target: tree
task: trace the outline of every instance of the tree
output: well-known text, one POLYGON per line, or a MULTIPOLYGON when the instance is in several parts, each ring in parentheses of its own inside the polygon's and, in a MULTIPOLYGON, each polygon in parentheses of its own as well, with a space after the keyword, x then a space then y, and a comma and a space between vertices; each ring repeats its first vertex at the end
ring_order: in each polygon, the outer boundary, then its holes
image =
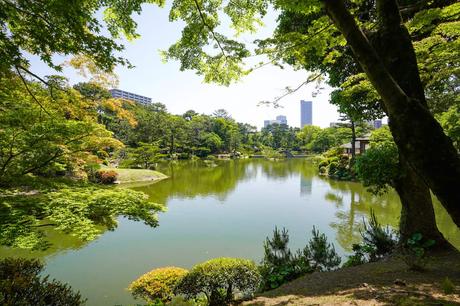
MULTIPOLYGON (((298 2, 280 0, 271 1, 277 9, 307 16, 308 35, 294 35, 283 42, 294 43, 278 51, 292 57, 286 63, 296 65, 294 53, 300 54, 313 70, 328 71, 323 63, 334 61, 337 57, 337 49, 327 53, 326 61, 319 64, 315 59, 322 58, 319 54, 323 51, 328 51, 331 45, 340 46, 349 46, 352 52, 351 68, 364 73, 381 98, 381 106, 389 116, 391 129, 408 174, 420 177, 433 191, 450 214, 456 224, 460 226, 460 194, 454 191, 460 180, 460 160, 451 140, 444 134, 441 127, 428 110, 423 85, 421 81, 415 53, 409 32, 402 22, 400 8, 395 0, 378 0, 374 3, 365 3, 357 2, 347 6, 343 0, 314 0, 298 2), (359 13, 359 4, 367 7, 363 14, 356 16, 364 28, 359 27, 352 13, 359 13), (445 175, 444 169, 451 169, 450 175, 445 175)), ((174 20, 181 19, 187 22, 182 39, 167 51, 164 57, 181 60, 181 69, 193 69, 205 75, 205 81, 215 81, 223 84, 227 84, 245 74, 242 63, 242 59, 250 54, 243 44, 224 36, 216 31, 219 23, 217 18, 221 9, 228 14, 237 30, 253 30, 261 15, 266 13, 266 0, 243 4, 239 1, 231 1, 223 7, 219 5, 209 5, 195 1, 182 1, 180 6, 176 3, 172 10, 176 13, 174 20), (210 43, 213 39, 219 51, 219 55, 210 55, 202 50, 210 43), (200 38, 192 41, 186 37, 195 32, 200 38)), ((451 12, 459 9, 457 4, 452 4, 449 8, 451 12)), ((429 8, 436 3, 423 5, 418 11, 429 8)), ((420 7, 409 0, 409 7, 420 7)), ((270 43, 278 44, 277 40, 271 40, 270 43)), ((409 16, 415 16, 412 8, 409 16)), ((270 53, 276 55, 277 50, 270 53)), ((330 77, 336 77, 337 73, 330 77)))
POLYGON ((160 162, 161 155, 159 152, 159 147, 155 145, 140 142, 139 147, 130 149, 128 155, 128 160, 130 165, 135 167, 140 167, 144 169, 151 169, 155 168, 156 163, 160 162))
POLYGON ((393 187, 397 192, 401 201, 400 234, 402 243, 408 239, 415 233, 419 233, 428 239, 436 240, 438 249, 449 245, 437 228, 436 220, 429 190, 420 180, 419 176, 408 175, 400 156, 389 129, 385 127, 376 130, 371 134, 370 141, 371 147, 363 154, 358 157, 355 166, 355 170, 358 177, 369 190, 375 194, 387 193, 388 187, 393 187))
POLYGON ((100 155, 104 155, 124 145, 112 137, 112 134, 101 125, 95 122, 96 112, 91 102, 83 98, 75 91, 69 88, 64 91, 58 91, 52 96, 40 83, 26 81, 22 82, 21 77, 16 74, 12 74, 8 77, 2 78, 0 89, 2 93, 1 106, 3 111, 0 117, 0 182, 4 184, 13 178, 17 178, 30 173, 48 176, 54 175, 75 174, 82 173, 85 163, 97 161, 100 155), (24 88, 28 89, 33 95, 29 94, 24 88))
POLYGON ((0 283, 0 290, 2 293, 0 296, 0 303, 5 306, 22 305, 35 305, 39 306, 52 305, 64 305, 75 306, 84 305, 86 300, 82 298, 79 292, 74 292, 70 286, 55 280, 50 280, 48 275, 44 277, 41 275, 44 269, 44 265, 39 261, 35 259, 30 260, 24 259, 17 259, 7 258, 0 261, 0 279, 3 279, 0 283))
POLYGON ((19 1, 12 1, 8 0, 0 2, 1 22, 0 46, 2 45, 0 56, 0 76, 13 69, 32 74, 27 68, 28 62, 24 54, 26 52, 39 56, 42 61, 54 68, 61 69, 62 67, 53 61, 53 54, 78 54, 86 56, 91 59, 101 68, 105 70, 112 70, 116 64, 129 64, 126 60, 114 54, 123 50, 123 46, 114 41, 123 33, 128 39, 136 37, 136 24, 130 16, 134 13, 140 13, 142 3, 147 2, 163 5, 164 1, 160 0, 153 0, 145 1, 137 0, 128 2, 116 0, 102 1, 88 0, 72 2, 61 0, 51 2, 19 1), (109 34, 101 33, 102 25, 96 16, 96 12, 101 9, 104 11, 104 22, 109 34))

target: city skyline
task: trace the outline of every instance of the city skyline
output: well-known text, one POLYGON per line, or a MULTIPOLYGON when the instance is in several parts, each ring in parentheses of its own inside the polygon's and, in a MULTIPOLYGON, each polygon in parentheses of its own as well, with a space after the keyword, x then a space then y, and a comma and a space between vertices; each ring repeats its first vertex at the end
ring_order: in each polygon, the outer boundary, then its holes
POLYGON ((287 117, 283 115, 279 115, 273 120, 274 119, 270 119, 264 120, 264 125, 263 127, 265 128, 272 124, 288 124, 287 121, 287 117))

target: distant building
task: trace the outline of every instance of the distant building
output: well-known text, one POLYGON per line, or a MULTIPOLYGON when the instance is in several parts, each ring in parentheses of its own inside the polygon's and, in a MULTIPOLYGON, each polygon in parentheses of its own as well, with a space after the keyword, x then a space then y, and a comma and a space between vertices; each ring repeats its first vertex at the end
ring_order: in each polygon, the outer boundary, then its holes
POLYGON ((151 98, 132 93, 118 89, 112 89, 110 90, 109 90, 113 98, 120 98, 133 101, 139 103, 143 105, 148 105, 152 103, 152 99, 151 98))
MULTIPOLYGON (((356 138, 355 145, 355 154, 359 155, 360 154, 364 153, 369 147, 370 140, 368 135, 364 136, 366 137, 360 137, 356 138)), ((351 155, 352 153, 352 143, 347 143, 340 146, 340 147, 344 149, 346 154, 351 155)))
POLYGON ((275 120, 264 120, 264 128, 265 128, 272 124, 286 124, 287 126, 287 117, 283 115, 278 115, 275 120))
POLYGON ((376 119, 378 120, 374 120, 373 125, 375 129, 381 128, 382 126, 382 120, 380 119, 376 119))
POLYGON ((286 116, 282 115, 280 115, 276 117, 276 121, 280 122, 278 123, 281 124, 286 124, 287 126, 287 120, 286 116))
POLYGON ((307 125, 312 125, 312 101, 307 101, 301 100, 300 103, 301 113, 300 120, 301 124, 301 128, 302 128, 307 125))

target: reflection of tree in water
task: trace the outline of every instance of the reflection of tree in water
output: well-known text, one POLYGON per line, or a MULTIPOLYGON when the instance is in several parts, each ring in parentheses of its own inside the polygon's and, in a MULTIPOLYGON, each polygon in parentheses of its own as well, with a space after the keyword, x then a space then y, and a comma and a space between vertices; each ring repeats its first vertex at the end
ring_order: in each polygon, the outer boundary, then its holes
POLYGON ((207 164, 202 161, 179 161, 161 165, 158 170, 169 176, 170 178, 148 186, 136 187, 134 189, 144 192, 149 195, 152 200, 159 203, 167 203, 169 198, 194 198, 198 196, 216 196, 221 200, 225 200, 226 196, 236 188, 238 182, 246 180, 257 175, 256 169, 250 165, 251 161, 245 160, 231 160, 229 161, 216 161, 215 163, 207 164))
MULTIPOLYGON (((63 253, 69 251, 76 250, 80 249, 84 247, 89 243, 70 235, 61 232, 52 228, 45 229, 47 240, 49 243, 49 247, 44 250, 40 251, 37 250, 35 251, 25 249, 11 248, 4 246, 0 247, 0 258, 12 257, 33 258, 46 259, 63 253)), ((100 230, 103 230, 102 226, 100 230)))
POLYGON ((257 160, 257 164, 259 164, 262 170, 263 175, 272 179, 283 179, 292 175, 296 175, 300 173, 305 179, 309 179, 313 178, 316 174, 315 168, 312 165, 311 161, 304 159, 287 159, 285 160, 274 161, 264 160, 257 160))
MULTIPOLYGON (((381 196, 375 196, 367 191, 360 183, 340 181, 327 180, 333 191, 326 194, 325 199, 330 202, 334 203, 340 209, 336 214, 337 218, 335 222, 331 223, 331 227, 337 230, 337 240, 342 247, 347 251, 351 251, 352 244, 361 241, 360 229, 362 229, 363 219, 369 219, 371 208, 375 213, 379 222, 383 225, 388 225, 395 229, 399 228, 398 227, 401 206, 399 198, 396 192, 392 190, 381 196)), ((455 246, 460 249, 460 230, 455 225, 448 214, 435 198, 434 201, 434 206, 437 222, 439 229, 448 240, 455 246)))
POLYGON ((397 229, 400 212, 400 202, 396 193, 392 191, 382 196, 375 196, 365 190, 365 189, 360 183, 351 182, 328 180, 330 186, 334 192, 328 192, 325 196, 326 200, 335 204, 340 209, 336 214, 336 220, 330 224, 337 232, 336 238, 339 244, 347 251, 351 251, 352 244, 360 242, 361 238, 360 231, 362 228, 363 220, 369 218, 371 209, 374 211, 379 221, 383 225, 388 225, 397 229))
POLYGON ((242 182, 255 177, 260 171, 264 177, 268 177, 272 180, 283 179, 292 175, 297 175, 300 173, 305 180, 311 180, 315 173, 310 161, 303 159, 299 159, 275 161, 271 161, 263 159, 241 159, 243 160, 217 161, 214 164, 205 163, 202 161, 178 161, 160 165, 158 170, 169 176, 170 178, 151 185, 139 187, 134 187, 134 189, 142 191, 148 194, 153 201, 160 203, 167 203, 167 200, 172 197, 183 198, 193 198, 199 196, 216 196, 221 200, 225 200, 226 196, 236 188, 238 182, 242 182))

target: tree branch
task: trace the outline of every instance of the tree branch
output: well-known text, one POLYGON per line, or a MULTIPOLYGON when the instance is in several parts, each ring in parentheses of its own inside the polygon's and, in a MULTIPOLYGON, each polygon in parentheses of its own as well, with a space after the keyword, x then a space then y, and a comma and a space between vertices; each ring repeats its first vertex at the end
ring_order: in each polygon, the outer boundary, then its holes
POLYGON ((392 77, 377 54, 375 50, 371 45, 367 38, 358 26, 346 7, 343 0, 324 0, 325 8, 328 14, 342 34, 343 34, 354 53, 358 62, 368 77, 374 87, 382 98, 386 107, 390 113, 398 112, 401 108, 396 106, 394 101, 407 101, 409 98, 392 77))
POLYGON ((224 57, 227 58, 227 56, 223 48, 214 31, 207 23, 205 19, 205 17, 197 0, 194 0, 195 5, 199 13, 201 19, 205 27, 209 30, 217 44, 221 51, 224 57))
POLYGON ((47 115, 51 116, 51 115, 44 107, 31 91, 27 83, 27 82, 19 70, 19 69, 16 65, 15 68, 20 78, 26 89, 29 94, 33 99, 47 115))
POLYGON ((321 77, 320 73, 315 76, 311 78, 309 78, 305 81, 298 85, 296 88, 292 89, 290 87, 286 87, 285 89, 285 93, 281 96, 277 97, 272 101, 259 101, 258 106, 264 105, 268 105, 272 104, 276 108, 281 107, 279 103, 279 101, 286 97, 287 96, 292 94, 296 92, 304 86, 316 80, 321 77))

